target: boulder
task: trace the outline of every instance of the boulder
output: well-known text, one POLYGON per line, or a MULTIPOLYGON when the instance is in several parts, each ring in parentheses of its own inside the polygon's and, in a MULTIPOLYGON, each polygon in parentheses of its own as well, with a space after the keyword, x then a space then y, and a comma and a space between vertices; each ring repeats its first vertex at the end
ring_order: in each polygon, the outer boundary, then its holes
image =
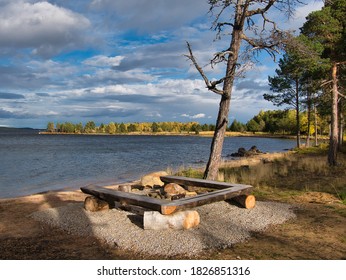
POLYGON ((256 146, 252 146, 248 151, 244 148, 243 147, 239 148, 237 153, 232 153, 231 156, 234 157, 249 157, 254 155, 263 154, 256 146))
POLYGON ((84 204, 84 208, 85 210, 93 212, 105 210, 109 210, 110 208, 109 204, 105 201, 100 199, 93 196, 89 196, 85 198, 84 204))
POLYGON ((141 183, 140 181, 141 186, 145 187, 164 186, 164 182, 161 181, 160 176, 167 176, 168 174, 167 172, 163 171, 158 171, 160 172, 155 172, 145 175, 141 178, 141 183))
POLYGON ((179 195, 185 195, 187 191, 182 187, 179 185, 175 183, 170 183, 164 186, 164 192, 170 196, 179 195))

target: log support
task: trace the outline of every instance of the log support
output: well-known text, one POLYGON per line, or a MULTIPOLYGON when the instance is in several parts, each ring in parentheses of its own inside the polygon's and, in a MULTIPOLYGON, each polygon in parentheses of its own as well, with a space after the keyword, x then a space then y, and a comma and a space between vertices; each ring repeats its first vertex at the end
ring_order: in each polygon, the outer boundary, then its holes
POLYGON ((156 211, 148 211, 144 213, 143 222, 143 226, 145 230, 160 230, 173 229, 177 230, 186 229, 190 229, 195 227, 199 225, 200 221, 200 217, 197 211, 188 210, 190 211, 180 211, 170 215, 163 215, 156 211))
POLYGON ((247 209, 251 209, 255 207, 256 201, 255 196, 253 195, 242 195, 234 197, 231 199, 230 200, 235 202, 242 207, 246 208, 247 209))

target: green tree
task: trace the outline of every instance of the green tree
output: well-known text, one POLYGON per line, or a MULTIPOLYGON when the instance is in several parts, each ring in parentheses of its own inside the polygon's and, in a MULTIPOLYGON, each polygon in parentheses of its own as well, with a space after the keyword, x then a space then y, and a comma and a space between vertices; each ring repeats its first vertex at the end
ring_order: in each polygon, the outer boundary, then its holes
POLYGON ((244 129, 244 125, 236 120, 235 118, 234 120, 230 126, 230 131, 237 132, 242 132, 246 129, 244 129))
POLYGON ((246 127, 247 125, 247 130, 254 133, 259 131, 259 124, 253 119, 251 119, 251 120, 247 122, 246 127))
POLYGON ((277 106, 288 105, 296 110, 296 125, 297 147, 299 148, 301 143, 300 138, 300 112, 301 102, 300 98, 302 85, 300 80, 302 76, 302 66, 299 62, 299 59, 294 54, 287 51, 284 55, 282 59, 279 60, 279 69, 276 69, 276 76, 272 77, 268 77, 270 88, 274 93, 272 94, 264 94, 264 99, 268 100, 277 106))
POLYGON ((83 125, 81 122, 75 125, 75 131, 73 132, 78 133, 82 133, 83 131, 83 125))
POLYGON ((92 133, 96 132, 96 125, 94 121, 89 121, 85 124, 84 129, 84 131, 87 133, 92 133))
POLYGON ((160 128, 158 124, 155 122, 153 122, 151 126, 151 131, 154 133, 159 132, 159 128, 160 128))
POLYGON ((339 139, 339 124, 338 120, 339 114, 338 110, 339 90, 340 83, 338 78, 343 76, 338 76, 342 73, 341 66, 346 64, 346 37, 345 33, 346 23, 346 0, 329 0, 325 2, 325 6, 319 11, 313 12, 308 15, 307 20, 301 29, 302 33, 312 41, 320 43, 324 47, 322 57, 330 59, 330 76, 331 78, 330 83, 324 83, 330 88, 332 93, 331 104, 331 130, 329 144, 328 161, 331 166, 337 165, 337 155, 339 139))
POLYGON ((47 127, 47 131, 50 132, 55 132, 55 130, 54 123, 52 122, 48 122, 47 127))
POLYGON ((116 126, 114 122, 110 122, 106 127, 106 132, 109 134, 115 134, 116 132, 116 126))
POLYGON ((118 132, 121 133, 126 133, 127 132, 127 128, 125 124, 123 123, 121 123, 118 128, 118 132))

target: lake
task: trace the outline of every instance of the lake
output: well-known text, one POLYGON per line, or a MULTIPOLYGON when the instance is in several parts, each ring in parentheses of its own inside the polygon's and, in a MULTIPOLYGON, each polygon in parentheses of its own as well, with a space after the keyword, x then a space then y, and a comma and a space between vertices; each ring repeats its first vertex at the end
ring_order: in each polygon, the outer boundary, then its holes
MULTIPOLYGON (((0 133, 0 198, 6 198, 15 197, 53 190, 74 190, 88 184, 114 184, 139 179, 144 174, 155 171, 171 169, 176 170, 183 167, 205 166, 209 154, 211 138, 190 136, 147 136, 119 135, 115 136, 77 135, 43 135, 27 132, 0 133)), ((239 147, 249 148, 255 145, 263 152, 276 152, 295 147, 295 140, 271 138, 243 137, 227 137, 224 144, 223 157, 237 151, 239 147)))

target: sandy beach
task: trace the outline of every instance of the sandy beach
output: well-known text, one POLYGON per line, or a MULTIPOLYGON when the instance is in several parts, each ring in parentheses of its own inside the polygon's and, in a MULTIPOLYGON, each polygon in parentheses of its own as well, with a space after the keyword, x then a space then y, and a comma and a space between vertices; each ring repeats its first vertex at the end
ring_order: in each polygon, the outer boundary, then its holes
MULTIPOLYGON (((74 212, 79 213, 83 211, 83 201, 87 195, 78 190, 72 191, 50 192, 23 197, 0 200, 0 240, 2 249, 0 253, 0 259, 60 259, 64 260, 73 259, 277 259, 346 259, 345 229, 346 217, 337 213, 345 211, 346 206, 338 202, 334 196, 325 193, 307 192, 299 196, 292 197, 284 202, 272 200, 258 201, 258 211, 266 212, 269 206, 275 206, 271 211, 275 214, 277 205, 285 205, 288 216, 280 222, 265 224, 261 230, 248 229, 249 237, 224 245, 227 238, 228 231, 221 232, 220 239, 216 240, 217 235, 213 233, 215 240, 208 240, 209 246, 199 248, 195 254, 188 254, 183 249, 172 254, 167 254, 168 247, 166 245, 172 241, 174 233, 157 233, 143 234, 144 230, 134 221, 124 223, 124 236, 128 226, 133 239, 137 238, 139 243, 144 242, 146 238, 154 239, 161 234, 161 239, 165 239, 164 243, 157 242, 157 246, 163 246, 163 250, 154 250, 154 253, 149 253, 150 248, 143 250, 134 250, 129 243, 122 243, 121 238, 114 240, 113 244, 96 234, 96 228, 88 235, 80 235, 77 231, 58 226, 36 218, 34 213, 46 213, 53 209, 64 209, 58 221, 65 223, 74 212)), ((201 223, 200 228, 194 231, 178 232, 182 243, 186 235, 190 237, 197 234, 201 237, 205 236, 201 231, 206 231, 210 222, 219 209, 229 212, 234 211, 222 202, 218 202, 201 211, 205 224, 201 223), (208 220, 208 212, 212 218, 208 220)), ((105 223, 110 222, 108 214, 104 213, 105 220, 97 220, 105 223)), ((131 219, 125 213, 116 213, 115 218, 122 214, 127 220, 131 219)), ((256 219, 256 215, 252 216, 247 213, 246 219, 256 219)), ((230 217, 225 215, 225 220, 230 221, 230 217)), ((274 215, 267 213, 268 217, 274 215)))

